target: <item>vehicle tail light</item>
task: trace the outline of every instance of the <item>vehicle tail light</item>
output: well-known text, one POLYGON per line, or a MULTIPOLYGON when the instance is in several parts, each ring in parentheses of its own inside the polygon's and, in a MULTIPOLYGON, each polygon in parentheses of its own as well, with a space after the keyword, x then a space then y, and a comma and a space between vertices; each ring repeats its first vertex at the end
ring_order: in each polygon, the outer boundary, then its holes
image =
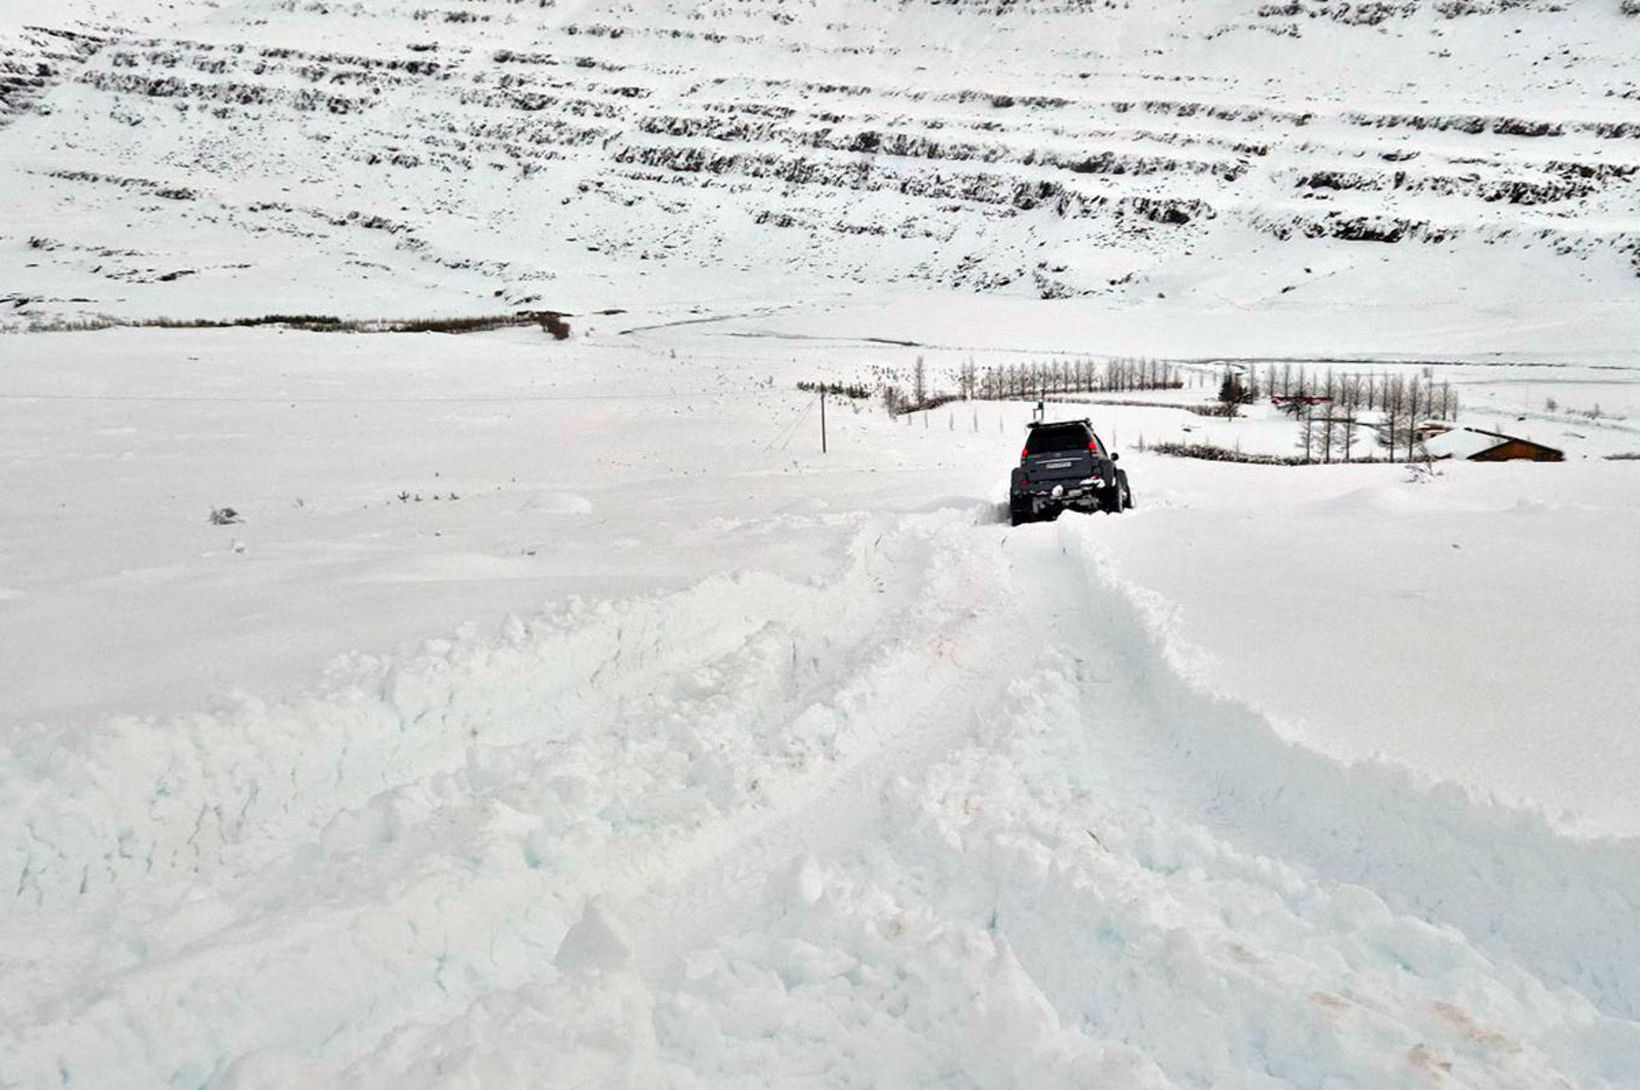
POLYGON ((1028 447, 1022 449, 1020 457, 1021 461, 1023 461, 1029 456, 1029 452, 1028 447))

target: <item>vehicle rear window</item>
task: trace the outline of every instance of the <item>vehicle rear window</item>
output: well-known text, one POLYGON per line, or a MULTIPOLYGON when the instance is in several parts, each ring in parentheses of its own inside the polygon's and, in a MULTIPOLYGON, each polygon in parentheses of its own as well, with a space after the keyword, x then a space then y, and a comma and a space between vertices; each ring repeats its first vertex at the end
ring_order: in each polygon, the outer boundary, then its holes
POLYGON ((1029 433, 1026 446, 1026 456, 1088 449, 1089 441, 1095 441, 1087 428, 1078 424, 1065 425, 1054 425, 1036 428, 1029 433))

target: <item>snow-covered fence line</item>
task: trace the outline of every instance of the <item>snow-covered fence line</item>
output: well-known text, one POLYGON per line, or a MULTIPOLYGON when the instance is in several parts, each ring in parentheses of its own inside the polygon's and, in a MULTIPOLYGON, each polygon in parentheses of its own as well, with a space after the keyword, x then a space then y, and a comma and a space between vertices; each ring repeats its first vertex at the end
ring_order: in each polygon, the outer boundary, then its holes
POLYGON ((960 395, 950 394, 927 396, 921 399, 912 399, 896 386, 887 386, 883 392, 885 406, 891 416, 903 415, 918 412, 927 412, 964 399, 960 395))

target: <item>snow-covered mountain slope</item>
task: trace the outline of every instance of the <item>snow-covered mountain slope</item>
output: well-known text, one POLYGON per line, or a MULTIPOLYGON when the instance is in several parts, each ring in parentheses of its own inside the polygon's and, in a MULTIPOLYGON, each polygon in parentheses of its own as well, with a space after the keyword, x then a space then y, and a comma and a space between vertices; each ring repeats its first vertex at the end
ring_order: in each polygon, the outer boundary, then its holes
POLYGON ((60 83, 73 78, 80 65, 106 46, 131 36, 164 33, 192 9, 216 5, 210 0, 135 0, 126 4, 112 0, 71 0, 46 6, 31 0, 0 0, 0 127, 19 114, 35 110, 39 99, 60 83))
POLYGON ((1254 3, 1244 0, 1139 5, 819 2, 521 4, 496 0, 367 0, 343 5, 244 0, 219 7, 171 8, 169 29, 131 19, 83 63, 59 60, 46 84, 12 96, 13 123, 0 133, 0 181, 8 215, 0 240, 0 291, 14 320, 105 313, 196 317, 282 311, 466 310, 531 305, 587 310, 749 294, 793 298, 904 285, 1077 298, 1105 307, 1167 294, 1261 308, 1317 284, 1345 298, 1391 281, 1419 283, 1423 300, 1505 306, 1533 293, 1448 275, 1441 261, 1511 265, 1587 298, 1633 294, 1640 164, 1640 21, 1611 3, 1254 3))

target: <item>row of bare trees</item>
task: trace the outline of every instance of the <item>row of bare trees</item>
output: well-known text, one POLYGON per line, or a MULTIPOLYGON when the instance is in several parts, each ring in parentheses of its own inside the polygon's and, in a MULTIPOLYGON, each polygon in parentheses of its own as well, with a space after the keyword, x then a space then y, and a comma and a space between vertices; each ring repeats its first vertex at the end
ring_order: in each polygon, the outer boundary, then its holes
POLYGON ((1432 369, 1426 367, 1413 376, 1383 372, 1349 372, 1340 374, 1330 367, 1313 371, 1302 364, 1269 364, 1264 371, 1261 384, 1257 371, 1249 368, 1245 380, 1250 386, 1255 400, 1261 395, 1282 399, 1292 398, 1319 399, 1349 406, 1352 410, 1374 412, 1410 405, 1427 419, 1456 420, 1459 407, 1458 395, 1449 382, 1435 383, 1432 369))
POLYGON ((1115 358, 1099 361, 1087 357, 991 367, 977 370, 970 359, 959 371, 959 391, 964 398, 1001 399, 1074 393, 1175 389, 1184 386, 1183 373, 1179 366, 1164 360, 1145 358, 1115 358))
MULTIPOLYGON (((1304 461, 1330 463, 1374 456, 1374 444, 1390 459, 1415 457, 1429 421, 1457 419, 1460 399, 1449 382, 1436 383, 1430 367, 1415 373, 1352 371, 1282 362, 1265 366, 1227 365, 1222 372, 1218 396, 1230 416, 1242 405, 1272 398, 1299 423, 1298 448, 1304 461)), ((926 361, 919 355, 909 376, 882 368, 877 379, 889 414, 931 409, 959 399, 999 400, 1079 393, 1179 389, 1188 381, 1210 381, 1212 373, 1153 358, 1072 358, 980 368, 971 357, 946 376, 955 378, 955 392, 934 393, 926 361), (899 384, 909 378, 909 391, 899 384)))
POLYGON ((953 400, 1034 398, 1075 393, 1175 389, 1183 387, 1185 373, 1178 364, 1151 358, 1117 358, 1098 360, 1086 357, 981 367, 970 357, 954 371, 955 392, 935 394, 925 361, 919 355, 908 377, 885 368, 877 368, 885 405, 891 414, 933 408, 953 400), (899 385, 909 377, 909 390, 899 385))
POLYGON ((1298 448, 1307 462, 1354 461, 1362 428, 1375 438, 1390 460, 1415 457, 1430 421, 1456 420, 1459 409, 1458 395, 1449 382, 1435 383, 1431 372, 1411 375, 1360 373, 1335 374, 1331 369, 1313 377, 1300 368, 1295 376, 1289 364, 1279 372, 1272 366, 1265 374, 1266 389, 1299 424, 1298 448))

